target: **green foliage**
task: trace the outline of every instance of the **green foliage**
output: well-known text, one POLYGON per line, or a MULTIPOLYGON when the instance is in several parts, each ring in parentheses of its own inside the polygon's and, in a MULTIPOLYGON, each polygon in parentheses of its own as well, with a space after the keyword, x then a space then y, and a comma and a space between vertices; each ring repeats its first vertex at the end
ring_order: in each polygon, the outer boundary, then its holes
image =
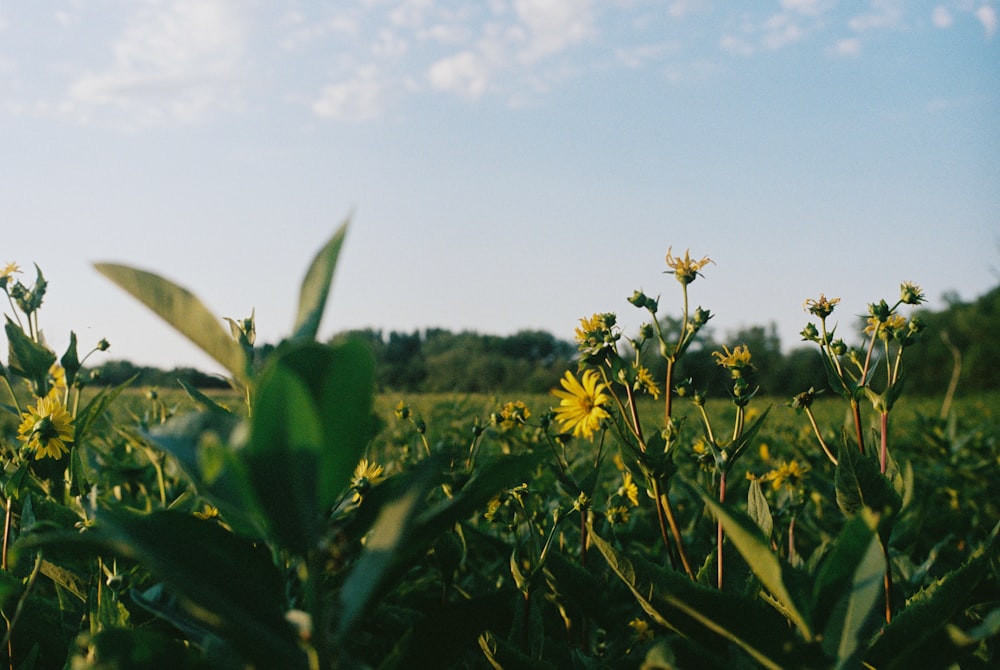
MULTIPOLYGON (((106 385, 96 388, 87 360, 76 337, 60 357, 40 337, 39 312, 48 285, 39 270, 30 288, 3 272, 13 314, 5 321, 10 347, 0 382, 8 397, 0 413, 0 512, 5 517, 0 562, 0 616, 12 668, 412 668, 821 668, 988 667, 998 659, 1000 503, 987 493, 1000 488, 996 458, 1000 421, 993 396, 961 400, 941 415, 937 398, 919 403, 901 393, 905 331, 893 311, 922 295, 910 284, 897 306, 873 302, 869 347, 851 350, 816 331, 822 353, 790 370, 772 329, 746 328, 719 351, 706 327, 710 312, 688 308, 688 289, 711 261, 667 256, 669 271, 681 284, 683 310, 675 317, 639 290, 629 301, 652 319, 633 340, 620 331, 612 313, 582 319, 576 348, 537 331, 499 337, 434 330, 409 334, 364 331, 316 341, 345 234, 342 225, 314 256, 299 288, 298 309, 287 340, 257 346, 255 317, 216 319, 192 293, 150 273, 110 264, 98 268, 224 365, 229 392, 212 389, 188 373, 139 389, 148 372, 119 362, 103 363, 106 385), (842 385, 847 397, 799 391, 790 408, 759 403, 758 394, 795 379, 818 385, 805 369, 842 385), (544 395, 500 398, 512 388, 535 388, 544 395), (409 388, 437 388, 449 393, 396 395, 409 388), (457 395, 454 389, 497 393, 457 395)), ((820 313, 836 303, 808 301, 820 313)))

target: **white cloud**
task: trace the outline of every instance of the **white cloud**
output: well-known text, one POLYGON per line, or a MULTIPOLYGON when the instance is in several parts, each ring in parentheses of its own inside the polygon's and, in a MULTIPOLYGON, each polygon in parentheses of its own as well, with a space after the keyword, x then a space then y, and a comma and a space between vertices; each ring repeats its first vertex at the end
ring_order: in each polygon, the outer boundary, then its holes
POLYGON ((754 54, 756 50, 754 46, 746 39, 732 35, 727 35, 720 40, 720 48, 724 51, 731 54, 739 56, 749 56, 754 54))
POLYGON ((514 0, 514 9, 521 23, 527 28, 530 37, 527 48, 521 54, 523 59, 529 63, 538 59, 561 51, 592 36, 594 32, 591 0, 514 0))
POLYGON ((870 30, 892 28, 898 26, 903 16, 903 12, 897 0, 872 0, 872 11, 856 16, 849 20, 848 24, 851 29, 857 32, 862 32, 870 30))
POLYGON ((457 93, 468 98, 476 98, 484 93, 489 82, 491 72, 488 64, 481 55, 471 51, 465 51, 440 60, 432 64, 427 73, 427 79, 435 90, 457 93))
POLYGON ((935 26, 939 28, 947 28, 951 26, 953 22, 953 18, 951 12, 945 7, 940 5, 935 7, 932 13, 932 21, 935 26))
POLYGON ((674 18, 681 18, 704 11, 707 7, 707 2, 704 0, 676 0, 670 4, 668 11, 669 15, 674 18))
POLYGON ((992 6, 984 5, 975 10, 975 14, 977 18, 983 26, 986 32, 987 38, 992 38, 997 29, 998 21, 996 12, 992 6))
POLYGON ((765 23, 762 43, 765 48, 771 50, 776 50, 802 39, 804 33, 799 24, 786 14, 779 14, 773 16, 765 23))
POLYGON ((860 40, 856 38, 845 38, 837 41, 834 46, 833 50, 836 55, 848 57, 854 57, 860 54, 862 49, 862 45, 860 40))
POLYGON ((311 109, 318 116, 338 121, 355 122, 367 121, 378 117, 383 111, 385 92, 385 86, 379 79, 379 73, 377 67, 369 65, 358 69, 357 73, 349 79, 328 85, 323 88, 319 98, 312 103, 311 109))
POLYGON ((822 0, 781 0, 781 5, 784 9, 796 12, 801 14, 814 15, 822 12, 824 8, 822 0))
POLYGON ((615 57, 621 64, 630 69, 639 69, 649 64, 650 62, 659 60, 668 52, 677 50, 677 44, 671 44, 661 43, 659 44, 650 44, 622 47, 615 50, 615 57))
POLYGON ((226 0, 175 0, 166 4, 150 3, 129 18, 123 33, 112 45, 113 63, 107 70, 83 73, 70 87, 70 109, 112 107, 130 116, 132 121, 142 125, 167 121, 197 122, 213 109, 231 107, 237 99, 246 38, 243 18, 238 7, 226 0))

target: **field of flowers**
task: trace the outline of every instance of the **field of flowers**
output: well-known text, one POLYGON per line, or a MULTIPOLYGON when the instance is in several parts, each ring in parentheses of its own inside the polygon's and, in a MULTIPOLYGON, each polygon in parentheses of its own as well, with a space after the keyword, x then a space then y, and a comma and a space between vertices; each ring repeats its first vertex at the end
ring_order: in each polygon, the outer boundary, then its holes
POLYGON ((1000 520, 1000 396, 910 398, 902 392, 907 360, 919 349, 922 325, 907 311, 924 300, 919 287, 903 282, 898 298, 871 303, 865 342, 851 347, 827 327, 837 298, 809 298, 803 337, 813 343, 827 370, 828 386, 786 398, 758 397, 754 354, 742 345, 713 353, 733 381, 729 398, 705 398, 697 379, 674 379, 673 370, 713 314, 688 302, 711 261, 667 253, 667 296, 676 289, 679 331, 661 329, 661 302, 638 291, 627 301, 650 317, 634 338, 620 331, 614 313, 585 316, 577 329, 579 362, 550 394, 516 397, 378 394, 372 357, 363 342, 315 340, 346 227, 337 231, 306 271, 292 332, 264 361, 255 347, 255 318, 223 319, 208 312, 192 293, 160 277, 116 264, 97 269, 210 354, 230 375, 231 392, 94 386, 86 364, 109 347, 102 339, 81 357, 75 335, 67 352, 52 352, 39 334, 46 283, 40 269, 31 283, 13 263, 0 273, 8 301, 8 355, 0 369, 3 527, 0 586, 4 666, 14 668, 728 668, 989 668, 1000 660, 1000 564, 996 537, 1000 520), (666 377, 655 380, 641 362, 650 350, 666 361, 666 377))

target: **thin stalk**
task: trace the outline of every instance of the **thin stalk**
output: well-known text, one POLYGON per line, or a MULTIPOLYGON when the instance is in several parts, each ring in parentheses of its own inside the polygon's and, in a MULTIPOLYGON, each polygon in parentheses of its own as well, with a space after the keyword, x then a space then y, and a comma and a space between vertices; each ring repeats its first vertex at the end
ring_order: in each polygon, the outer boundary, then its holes
POLYGON ((669 540, 665 511, 661 500, 662 494, 659 480, 654 478, 652 483, 654 502, 656 509, 661 538, 667 553, 673 569, 677 570, 676 560, 673 548, 669 540))
POLYGON ((0 556, 0 570, 6 572, 8 569, 8 557, 9 539, 12 521, 12 498, 7 498, 5 508, 5 518, 2 545, 2 556, 0 556))
MULTIPOLYGON (((717 521, 717 586, 720 591, 723 587, 723 529, 721 519, 717 521)), ((720 505, 725 502, 726 482, 726 470, 720 471, 719 490, 719 499, 720 505)))
POLYGON ((838 460, 833 454, 823 438, 820 430, 810 407, 806 407, 805 410, 807 416, 813 428, 815 434, 819 442, 821 447, 828 458, 835 466, 838 464, 838 460))
POLYGON ((859 449, 862 456, 865 452, 862 423, 860 408, 859 404, 856 399, 852 398, 851 404, 854 422, 856 430, 856 438, 858 442, 859 449))
POLYGON ((675 540, 677 550, 684 569, 689 578, 695 580, 695 575, 685 550, 683 540, 670 503, 669 498, 666 494, 661 494, 660 498, 667 521, 675 540))
POLYGON ((883 476, 886 472, 887 466, 887 443, 888 421, 888 412, 884 411, 880 413, 880 429, 881 433, 880 440, 880 471, 883 476))

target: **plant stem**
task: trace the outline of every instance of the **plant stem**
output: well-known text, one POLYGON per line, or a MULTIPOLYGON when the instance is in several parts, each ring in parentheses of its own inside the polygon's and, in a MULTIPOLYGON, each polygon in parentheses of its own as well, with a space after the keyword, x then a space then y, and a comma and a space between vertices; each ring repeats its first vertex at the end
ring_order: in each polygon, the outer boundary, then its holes
POLYGON ((888 420, 888 412, 880 412, 880 428, 881 432, 880 447, 880 471, 883 476, 886 472, 887 466, 887 442, 888 420))
POLYGON ((660 484, 658 480, 654 478, 652 483, 654 502, 656 508, 661 538, 668 555, 672 567, 676 570, 677 566, 676 561, 667 531, 667 523, 665 517, 665 513, 661 499, 662 495, 660 484))
POLYGON ((683 540, 670 503, 669 498, 666 494, 662 494, 660 497, 667 521, 674 536, 677 550, 684 569, 689 578, 695 580, 695 575, 686 553, 683 540))
POLYGON ((859 450, 862 455, 865 453, 861 414, 859 404, 856 399, 851 398, 851 405, 856 431, 856 438, 858 442, 859 450))
MULTIPOLYGON (((723 530, 721 519, 717 521, 717 585, 720 590, 723 588, 723 530)), ((719 490, 719 499, 720 505, 725 502, 726 482, 726 470, 720 471, 719 490)))
POLYGON ((805 410, 807 416, 813 428, 821 447, 828 458, 832 462, 835 467, 838 463, 837 458, 834 456, 823 438, 820 430, 810 407, 806 407, 805 410))

